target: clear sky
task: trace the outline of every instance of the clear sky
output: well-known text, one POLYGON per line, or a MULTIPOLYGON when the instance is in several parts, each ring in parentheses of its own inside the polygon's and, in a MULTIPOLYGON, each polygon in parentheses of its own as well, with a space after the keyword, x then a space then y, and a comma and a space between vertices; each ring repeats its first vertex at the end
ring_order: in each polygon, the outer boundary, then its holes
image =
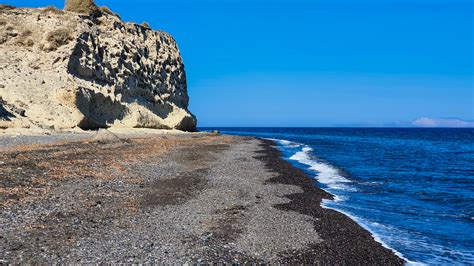
MULTIPOLYGON (((418 123, 442 123, 452 118, 470 121, 474 120, 473 36, 474 20, 473 0, 213 0, 97 0, 98 5, 106 5, 121 15, 125 21, 148 22, 153 28, 168 31, 178 41, 186 66, 191 104, 190 108, 198 117, 201 126, 404 126, 419 118, 418 123)), ((33 7, 52 5, 62 7, 63 0, 3 0, 8 4, 33 7)), ((456 121, 449 120, 450 125, 456 125, 456 121)))

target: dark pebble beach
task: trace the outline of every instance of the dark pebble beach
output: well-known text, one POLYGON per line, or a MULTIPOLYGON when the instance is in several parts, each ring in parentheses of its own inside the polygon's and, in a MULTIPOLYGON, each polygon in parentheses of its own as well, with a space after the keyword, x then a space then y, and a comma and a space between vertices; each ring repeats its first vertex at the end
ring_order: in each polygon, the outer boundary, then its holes
POLYGON ((99 141, 92 139, 63 140, 57 143, 44 138, 54 139, 54 135, 41 138, 41 144, 30 141, 22 146, 4 145, 0 157, 1 194, 0 263, 225 263, 260 263, 374 265, 402 265, 403 260, 374 240, 370 233, 343 214, 321 207, 321 201, 333 197, 315 185, 315 180, 283 159, 272 141, 215 134, 184 134, 178 135, 135 137, 123 135, 115 141, 99 141))

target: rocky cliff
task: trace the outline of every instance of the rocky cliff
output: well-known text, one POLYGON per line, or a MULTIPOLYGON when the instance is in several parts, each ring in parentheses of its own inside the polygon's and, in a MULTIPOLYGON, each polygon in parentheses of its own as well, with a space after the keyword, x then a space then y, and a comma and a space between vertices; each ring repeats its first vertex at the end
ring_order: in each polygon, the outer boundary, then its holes
POLYGON ((59 130, 75 128, 90 129, 115 126, 135 128, 139 127, 163 129, 178 129, 192 131, 196 129, 196 119, 188 110, 188 96, 184 64, 175 40, 167 33, 153 30, 147 25, 124 22, 107 8, 102 8, 93 14, 84 14, 60 10, 51 7, 39 9, 26 9, 0 5, 0 128, 15 127, 35 127, 59 130))

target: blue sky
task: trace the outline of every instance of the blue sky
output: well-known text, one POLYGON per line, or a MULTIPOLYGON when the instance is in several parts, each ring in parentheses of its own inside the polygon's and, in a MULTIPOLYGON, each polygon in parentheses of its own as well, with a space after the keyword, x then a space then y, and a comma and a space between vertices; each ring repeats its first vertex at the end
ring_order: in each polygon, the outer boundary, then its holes
MULTIPOLYGON (((186 66, 191 104, 190 108, 198 117, 200 126, 406 126, 418 118, 474 120, 473 27, 473 5, 472 0, 222 0, 98 0, 98 5, 106 5, 121 15, 125 21, 149 22, 153 28, 170 32, 178 41, 186 66)), ((34 7, 50 5, 62 6, 63 0, 8 0, 2 2, 13 5, 34 7)))

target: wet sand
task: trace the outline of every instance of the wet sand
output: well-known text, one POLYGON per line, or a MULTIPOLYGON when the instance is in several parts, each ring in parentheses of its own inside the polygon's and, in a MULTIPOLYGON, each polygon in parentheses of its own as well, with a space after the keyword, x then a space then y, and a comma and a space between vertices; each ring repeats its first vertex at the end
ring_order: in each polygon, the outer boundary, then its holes
POLYGON ((280 158, 280 154, 270 141, 253 138, 207 134, 180 134, 163 136, 131 137, 121 136, 123 141, 103 142, 93 141, 89 138, 73 141, 69 139, 51 144, 51 142, 3 147, 0 157, 0 208, 0 244, 0 262, 47 263, 151 262, 174 263, 225 262, 355 264, 403 264, 402 260, 376 242, 369 233, 347 217, 335 211, 320 208, 321 200, 332 196, 315 186, 307 175, 280 158))

